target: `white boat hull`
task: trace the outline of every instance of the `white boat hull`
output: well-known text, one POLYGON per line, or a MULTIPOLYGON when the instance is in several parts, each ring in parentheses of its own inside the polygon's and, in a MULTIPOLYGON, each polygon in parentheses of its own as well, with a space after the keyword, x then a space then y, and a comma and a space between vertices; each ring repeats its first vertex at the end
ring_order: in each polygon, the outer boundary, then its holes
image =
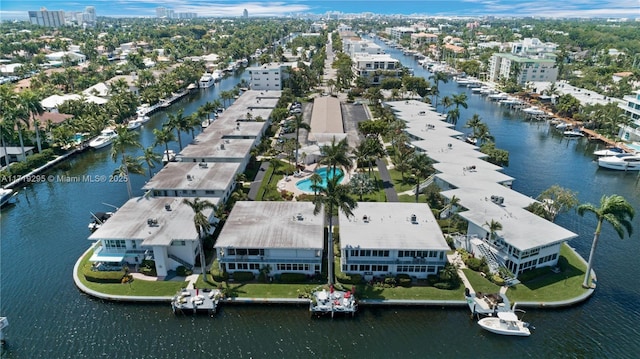
POLYGON ((620 160, 614 161, 608 159, 611 157, 604 157, 598 159, 598 165, 603 168, 622 171, 640 171, 640 159, 636 159, 636 161, 632 162, 624 161, 620 160))
POLYGON ((508 321, 501 319, 497 317, 487 317, 478 321, 478 324, 484 329, 488 331, 496 334, 512 336, 530 336, 530 331, 527 324, 519 320, 515 321, 508 321))

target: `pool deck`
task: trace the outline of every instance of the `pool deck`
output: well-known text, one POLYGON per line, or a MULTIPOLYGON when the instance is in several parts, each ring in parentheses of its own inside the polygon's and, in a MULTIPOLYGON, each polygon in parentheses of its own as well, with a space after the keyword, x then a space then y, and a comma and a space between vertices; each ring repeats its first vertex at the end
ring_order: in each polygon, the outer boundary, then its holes
MULTIPOLYGON (((303 194, 314 194, 311 192, 305 192, 297 188, 296 183, 302 180, 309 178, 314 172, 318 166, 317 162, 306 166, 304 170, 298 175, 291 175, 285 176, 277 182, 277 187, 279 191, 287 191, 292 193, 296 196, 303 194)), ((345 172, 342 179, 341 184, 348 183, 350 179, 352 174, 349 172, 345 172)))

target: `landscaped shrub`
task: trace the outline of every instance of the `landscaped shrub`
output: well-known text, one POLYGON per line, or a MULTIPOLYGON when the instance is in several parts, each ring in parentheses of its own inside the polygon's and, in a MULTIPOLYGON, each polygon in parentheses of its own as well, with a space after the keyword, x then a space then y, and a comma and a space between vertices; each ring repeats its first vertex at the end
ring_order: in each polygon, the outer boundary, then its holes
POLYGON ((280 281, 283 283, 302 283, 306 281, 306 275, 302 273, 282 273, 280 276, 280 281))
POLYGON ((255 277, 253 273, 251 272, 237 271, 239 272, 233 272, 231 277, 235 280, 233 281, 242 282, 247 282, 252 281, 255 277))
POLYGON ((403 273, 396 275, 397 284, 400 286, 405 287, 411 287, 412 282, 412 278, 407 274, 403 273))
POLYGON ((157 273, 155 265, 155 261, 151 260, 145 260, 144 259, 139 267, 139 272, 147 276, 157 276, 157 273))
POLYGON ((497 274, 495 274, 491 276, 491 281, 497 285, 499 286, 503 286, 505 284, 505 280, 497 274))
POLYGON ((459 284, 452 282, 438 282, 434 284, 434 286, 435 288, 445 290, 450 290, 457 289, 459 286, 459 284))
POLYGON ((176 268, 176 274, 179 276, 188 276, 192 274, 193 274, 193 272, 192 270, 187 268, 184 266, 180 266, 176 268))
POLYGON ((384 280, 384 286, 387 287, 391 287, 391 288, 395 287, 397 283, 396 278, 392 277, 385 277, 384 280))
POLYGON ((212 268, 210 272, 214 281, 217 282, 224 282, 228 281, 230 275, 226 272, 221 271, 221 270, 216 267, 217 268, 212 268))
POLYGON ((126 273, 124 270, 120 271, 94 271, 88 270, 84 272, 85 279, 88 281, 98 283, 121 283, 122 279, 126 273))
POLYGON ((336 273, 336 278, 340 283, 347 284, 360 284, 362 281, 362 275, 358 274, 336 273))
POLYGON ((468 258, 465 262, 466 266, 472 270, 477 271, 481 271, 481 267, 485 264, 485 260, 484 259, 476 258, 468 258))

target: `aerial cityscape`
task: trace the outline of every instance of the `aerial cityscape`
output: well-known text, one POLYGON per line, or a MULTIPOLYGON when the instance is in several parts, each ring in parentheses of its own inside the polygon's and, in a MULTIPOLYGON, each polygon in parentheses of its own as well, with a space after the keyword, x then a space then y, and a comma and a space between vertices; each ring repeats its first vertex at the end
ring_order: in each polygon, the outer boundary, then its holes
POLYGON ((389 357, 633 357, 640 348, 633 330, 639 318, 640 274, 636 263, 640 173, 640 16, 637 5, 621 2, 469 1, 242 2, 148 1, 3 2, 0 19, 0 356, 9 358, 164 357, 389 357))

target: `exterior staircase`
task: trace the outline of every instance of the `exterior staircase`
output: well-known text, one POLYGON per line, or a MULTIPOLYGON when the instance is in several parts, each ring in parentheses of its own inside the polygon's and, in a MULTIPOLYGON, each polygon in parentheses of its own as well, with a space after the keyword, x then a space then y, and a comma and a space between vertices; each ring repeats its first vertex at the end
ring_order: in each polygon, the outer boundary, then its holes
POLYGON ((194 269, 193 268, 193 265, 192 265, 180 258, 172 254, 168 254, 168 257, 173 260, 179 263, 184 266, 190 270, 194 269))
MULTIPOLYGON (((420 184, 418 187, 418 191, 421 192, 430 185, 434 182, 435 176, 436 175, 431 175, 421 183, 420 184)), ((413 190, 413 194, 415 194, 415 187, 413 190)))
MULTIPOLYGON (((486 259, 489 268, 492 273, 498 273, 500 270, 500 268, 504 268, 510 273, 504 264, 498 259, 493 251, 491 251, 489 247, 485 243, 481 243, 476 246, 482 257, 486 259)), ((505 283, 509 286, 515 285, 521 283, 514 276, 510 276, 507 278, 505 278, 505 283)))

